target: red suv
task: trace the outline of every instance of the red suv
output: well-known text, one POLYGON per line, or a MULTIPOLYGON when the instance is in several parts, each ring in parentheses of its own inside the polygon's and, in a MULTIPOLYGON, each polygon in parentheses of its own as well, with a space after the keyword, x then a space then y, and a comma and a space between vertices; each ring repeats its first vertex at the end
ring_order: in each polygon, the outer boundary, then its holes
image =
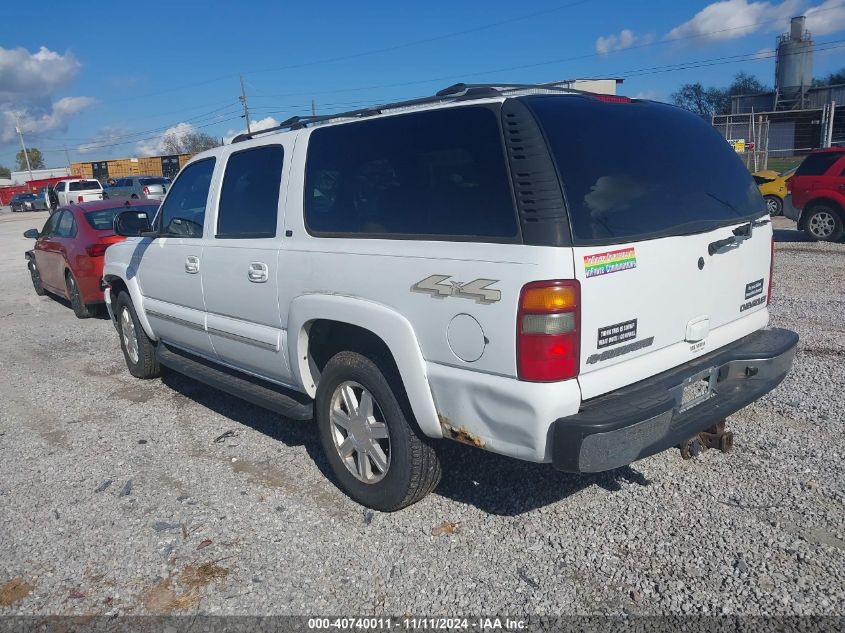
POLYGON ((789 182, 793 206, 800 211, 797 228, 804 230, 811 239, 816 240, 838 241, 842 238, 845 225, 845 146, 814 151, 805 158, 789 182))

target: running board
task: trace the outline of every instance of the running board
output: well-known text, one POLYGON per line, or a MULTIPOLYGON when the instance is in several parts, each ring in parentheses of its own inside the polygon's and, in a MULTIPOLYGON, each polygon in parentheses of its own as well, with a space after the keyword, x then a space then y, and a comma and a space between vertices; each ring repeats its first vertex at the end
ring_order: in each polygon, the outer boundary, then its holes
POLYGON ((156 346, 156 356, 160 364, 173 370, 225 392, 294 420, 310 420, 313 416, 313 403, 308 396, 228 368, 172 348, 161 342, 156 346))

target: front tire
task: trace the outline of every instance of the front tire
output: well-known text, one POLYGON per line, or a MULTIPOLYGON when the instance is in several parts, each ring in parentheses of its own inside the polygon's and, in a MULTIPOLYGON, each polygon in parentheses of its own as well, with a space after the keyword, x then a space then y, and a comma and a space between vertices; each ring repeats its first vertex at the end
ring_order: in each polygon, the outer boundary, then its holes
POLYGON ((71 271, 66 272, 66 285, 69 299, 71 303, 74 313, 78 319, 83 319, 90 318, 93 314, 93 310, 86 306, 81 296, 81 292, 75 279, 71 271))
POLYGON ((43 296, 47 294, 35 262, 34 258, 28 259, 28 266, 34 290, 37 296, 43 296))
POLYGON ((155 354, 155 346, 153 342, 146 334, 141 326, 131 299, 127 292, 123 291, 117 297, 115 313, 117 321, 117 328, 120 338, 121 346, 127 367, 132 375, 138 378, 144 379, 157 378, 160 374, 160 367, 155 354))
POLYGON ((370 508, 382 511, 395 511, 419 501, 433 490, 439 482, 442 472, 437 455, 429 439, 422 434, 414 420, 398 375, 384 363, 377 363, 359 353, 344 351, 331 358, 322 372, 316 395, 316 418, 323 448, 341 489, 354 500, 370 508))
POLYGON ((779 197, 772 195, 765 195, 764 199, 766 203, 766 207, 771 217, 778 216, 782 215, 783 207, 783 201, 779 197))
POLYGON ((804 229, 807 235, 814 241, 830 241, 835 242, 840 240, 843 235, 843 221, 840 212, 832 206, 823 204, 813 206, 804 222, 804 229))

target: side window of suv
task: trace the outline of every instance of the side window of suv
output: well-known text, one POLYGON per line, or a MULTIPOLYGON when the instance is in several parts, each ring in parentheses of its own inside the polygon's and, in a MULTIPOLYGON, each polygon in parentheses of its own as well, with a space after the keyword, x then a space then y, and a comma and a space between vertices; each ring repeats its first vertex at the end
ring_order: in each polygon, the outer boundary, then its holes
POLYGON ((55 191, 59 192, 63 192, 65 189, 65 184, 66 184, 63 180, 56 185, 55 190, 55 191))
POLYGON ((281 145, 270 145, 233 153, 228 160, 223 181, 218 210, 216 238, 272 238, 276 235, 280 187, 284 154, 281 145))
POLYGON ((305 220, 309 233, 320 236, 332 236, 398 238, 414 236, 424 239, 448 240, 475 239, 497 242, 515 241, 518 236, 518 224, 511 193, 498 119, 493 110, 486 107, 462 107, 407 114, 316 129, 310 136, 306 169, 305 200, 305 220))
POLYGON ((214 169, 215 158, 208 158, 190 165, 183 169, 178 178, 174 183, 158 215, 157 222, 160 236, 195 238, 201 238, 203 234, 203 226, 210 184, 214 169))

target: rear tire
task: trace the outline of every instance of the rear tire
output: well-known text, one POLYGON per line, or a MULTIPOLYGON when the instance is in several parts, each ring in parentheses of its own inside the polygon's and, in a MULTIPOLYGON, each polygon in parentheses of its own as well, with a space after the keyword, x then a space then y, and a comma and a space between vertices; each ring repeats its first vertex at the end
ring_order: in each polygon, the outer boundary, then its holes
POLYGON ((127 292, 123 291, 119 293, 115 305, 115 312, 121 345, 127 367, 132 375, 138 378, 144 379, 157 378, 161 373, 159 364, 155 354, 155 346, 152 340, 147 336, 139 322, 132 300, 127 292))
POLYGON ((28 266, 34 290, 37 296, 43 296, 47 294, 47 292, 44 287, 38 270, 34 258, 28 259, 28 266))
POLYGON ((66 272, 66 285, 69 299, 76 317, 80 319, 90 318, 93 314, 93 310, 86 306, 82 298, 78 285, 71 271, 66 272))
POLYGON ((322 371, 316 394, 316 418, 323 448, 342 491, 356 501, 370 508, 382 511, 395 511, 419 501, 438 485, 442 472, 440 462, 430 440, 422 434, 412 416, 399 376, 384 362, 378 362, 355 352, 343 351, 331 358, 322 371))
POLYGON ((779 197, 772 195, 765 195, 764 198, 768 212, 771 217, 778 216, 782 215, 783 209, 783 201, 779 197))
POLYGON ((807 235, 814 241, 830 241, 835 242, 840 240, 843 235, 843 222, 840 210, 835 208, 831 205, 825 204, 819 204, 812 207, 804 222, 804 229, 807 235))

